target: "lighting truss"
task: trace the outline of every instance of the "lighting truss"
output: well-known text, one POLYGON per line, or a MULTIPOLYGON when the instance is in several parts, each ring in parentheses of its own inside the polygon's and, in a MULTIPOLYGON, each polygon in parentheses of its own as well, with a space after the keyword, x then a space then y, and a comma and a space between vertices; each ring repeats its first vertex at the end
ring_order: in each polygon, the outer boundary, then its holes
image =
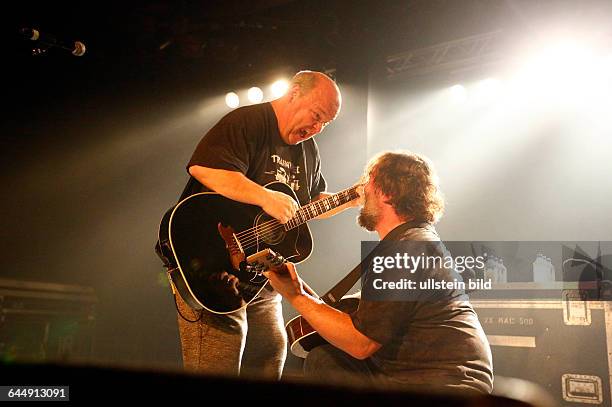
POLYGON ((387 78, 391 79, 398 76, 414 76, 449 70, 462 70, 476 68, 501 62, 504 56, 500 51, 500 44, 503 40, 502 31, 494 31, 447 42, 386 57, 386 68, 387 78))

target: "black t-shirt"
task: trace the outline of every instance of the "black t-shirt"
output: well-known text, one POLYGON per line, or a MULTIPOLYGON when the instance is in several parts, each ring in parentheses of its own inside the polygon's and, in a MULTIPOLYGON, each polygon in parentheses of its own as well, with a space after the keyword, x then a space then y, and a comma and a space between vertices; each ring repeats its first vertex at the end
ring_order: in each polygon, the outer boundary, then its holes
MULTIPOLYGON (((321 173, 319 150, 313 138, 296 145, 288 145, 282 139, 278 129, 278 123, 273 108, 269 102, 236 109, 226 115, 202 138, 188 164, 187 169, 193 165, 239 172, 261 186, 274 181, 280 181, 289 185, 296 193, 301 204, 304 205, 326 189, 326 182, 321 173)), ((195 181, 190 189, 189 194, 207 191, 205 187, 195 181)))
MULTIPOLYGON (((367 300, 363 294, 358 309, 351 316, 354 326, 363 334, 383 345, 370 359, 376 371, 393 383, 472 389, 487 393, 491 391, 493 379, 491 351, 487 339, 467 296, 463 290, 416 291, 412 300, 382 301, 367 300)), ((399 241, 404 251, 414 248, 419 253, 408 253, 413 256, 418 256, 428 250, 445 250, 432 226, 411 228, 400 225, 386 236, 385 241, 394 240, 399 241), (406 241, 425 242, 414 244, 405 244, 406 241)), ((443 268, 421 268, 415 274, 414 279, 418 281, 429 279, 451 281, 458 276, 455 271, 443 268)), ((363 279, 374 278, 372 270, 368 269, 363 279)), ((383 250, 375 255, 394 255, 383 250)), ((440 255, 444 253, 428 253, 440 255)))

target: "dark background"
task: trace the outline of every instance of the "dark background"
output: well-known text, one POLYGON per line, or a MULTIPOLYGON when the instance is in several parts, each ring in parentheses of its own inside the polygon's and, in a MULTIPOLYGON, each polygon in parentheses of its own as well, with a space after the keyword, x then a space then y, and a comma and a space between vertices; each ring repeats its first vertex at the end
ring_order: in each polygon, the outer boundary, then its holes
MULTIPOLYGON (((392 148, 407 148, 428 155, 437 165, 448 202, 447 214, 438 227, 443 237, 450 240, 611 240, 609 135, 603 138, 554 119, 536 128, 530 143, 518 145, 502 111, 498 129, 491 123, 483 139, 458 139, 478 113, 456 121, 443 111, 391 121, 427 92, 470 77, 471 72, 442 72, 426 78, 386 81, 384 71, 385 56, 498 29, 527 41, 547 23, 588 25, 609 35, 610 2, 517 0, 307 1, 243 1, 198 1, 15 3, 4 25, 4 115, 0 137, 3 222, 0 235, 5 278, 93 286, 98 300, 93 362, 161 367, 179 367, 179 342, 172 300, 160 264, 153 251, 160 217, 176 200, 188 177, 184 167, 201 136, 228 110, 222 99, 227 91, 257 85, 263 87, 281 75, 289 77, 300 69, 330 70, 341 87, 344 101, 340 118, 317 138, 330 191, 340 190, 356 182, 368 157, 377 151, 392 148), (82 58, 59 49, 50 49, 44 56, 31 56, 32 43, 19 35, 21 27, 34 27, 63 39, 84 41, 88 50, 82 58), (423 132, 419 120, 439 120, 440 126, 423 132), (494 161, 482 160, 483 146, 494 161), (496 163, 483 168, 478 162, 496 163), (468 152, 479 146, 478 155, 468 152)), ((315 253, 300 269, 314 288, 323 292, 353 267, 359 259, 360 240, 375 239, 355 226, 355 209, 325 221, 312 222, 315 253)), ((287 369, 297 368, 297 361, 291 360, 287 369)))

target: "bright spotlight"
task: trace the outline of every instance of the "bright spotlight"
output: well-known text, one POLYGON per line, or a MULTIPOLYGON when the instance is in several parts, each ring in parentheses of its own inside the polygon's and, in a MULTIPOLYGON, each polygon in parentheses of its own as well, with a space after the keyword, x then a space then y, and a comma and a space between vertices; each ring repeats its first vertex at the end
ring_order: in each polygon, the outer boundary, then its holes
POLYGON ((500 81, 496 79, 492 78, 487 78, 479 83, 479 87, 483 90, 488 91, 490 91, 498 89, 500 85, 500 81))
POLYGON ((271 91, 274 98, 277 98, 283 96, 287 91, 289 87, 289 85, 288 81, 284 80, 278 80, 272 84, 271 87, 271 91))
POLYGON ((478 93, 481 98, 489 98, 495 96, 499 92, 501 87, 501 83, 499 80, 492 78, 488 78, 481 81, 477 84, 477 89, 478 93))
POLYGON ((228 107, 233 109, 238 107, 240 103, 239 98, 239 97, 235 92, 230 92, 226 94, 225 99, 226 104, 228 107))
POLYGON ((263 93, 261 89, 257 87, 251 87, 248 91, 247 95, 250 102, 255 103, 260 103, 263 99, 263 93))
POLYGON ((463 101, 467 99, 467 92, 464 86, 460 85, 461 84, 456 84, 450 88, 451 95, 454 100, 458 102, 459 102, 463 101))
POLYGON ((525 58, 525 62, 517 76, 530 91, 536 91, 553 99, 574 99, 584 90, 586 84, 593 79, 598 63, 593 52, 587 45, 568 40, 547 44, 538 48, 525 58))

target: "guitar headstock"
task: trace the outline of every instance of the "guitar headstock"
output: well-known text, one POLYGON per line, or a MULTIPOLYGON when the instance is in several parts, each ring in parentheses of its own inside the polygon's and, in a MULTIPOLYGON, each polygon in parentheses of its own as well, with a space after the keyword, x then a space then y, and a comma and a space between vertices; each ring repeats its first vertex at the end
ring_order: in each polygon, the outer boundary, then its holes
POLYGON ((247 257, 246 261, 249 268, 258 273, 260 273, 270 269, 274 270, 278 270, 283 268, 286 261, 282 255, 279 254, 268 248, 247 257))

